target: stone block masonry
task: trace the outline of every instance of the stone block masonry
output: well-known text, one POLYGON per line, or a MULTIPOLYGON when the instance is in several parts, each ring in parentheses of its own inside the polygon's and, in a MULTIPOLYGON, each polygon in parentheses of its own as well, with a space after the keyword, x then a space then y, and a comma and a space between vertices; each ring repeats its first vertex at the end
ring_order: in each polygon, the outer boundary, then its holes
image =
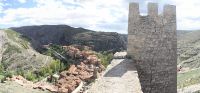
POLYGON ((158 4, 154 3, 149 3, 148 6, 148 15, 146 16, 141 16, 139 10, 139 4, 137 3, 130 3, 129 8, 128 32, 128 39, 127 52, 130 57, 135 61, 137 65, 136 67, 138 71, 139 77, 141 83, 142 91, 145 93, 177 93, 177 45, 176 24, 176 7, 172 5, 165 5, 164 8, 162 15, 158 15, 158 4))

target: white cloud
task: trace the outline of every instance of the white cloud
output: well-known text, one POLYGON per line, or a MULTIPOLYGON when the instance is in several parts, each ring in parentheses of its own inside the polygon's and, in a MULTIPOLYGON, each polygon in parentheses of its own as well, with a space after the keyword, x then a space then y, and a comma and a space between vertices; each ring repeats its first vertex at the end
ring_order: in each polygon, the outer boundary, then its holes
POLYGON ((146 7, 147 9, 147 3, 150 2, 154 2, 159 3, 159 7, 161 10, 164 4, 169 4, 176 5, 177 17, 177 29, 188 30, 193 30, 200 29, 200 12, 198 12, 200 8, 200 1, 198 0, 191 0, 193 1, 189 0, 134 0, 132 1, 140 2, 140 8, 143 8, 141 9, 142 14, 147 14, 146 13, 144 13, 144 9, 145 11, 146 12, 147 12, 146 7))
MULTIPOLYGON (((107 23, 107 25, 112 24, 116 22, 120 22, 118 20, 121 18, 126 18, 127 16, 127 9, 122 6, 123 0, 109 0, 111 1, 105 0, 91 0, 93 1, 87 0, 47 0, 35 0, 37 4, 36 7, 30 8, 26 8, 8 9, 4 11, 5 16, 1 18, 0 19, 0 25, 2 24, 6 25, 5 24, 13 26, 29 25, 38 24, 64 24, 71 25, 77 27, 82 27, 99 31, 99 30, 110 31, 117 31, 116 29, 112 29, 112 27, 111 26, 108 30, 108 27, 104 28, 104 27, 107 23)), ((126 33, 126 29, 127 27, 123 25, 120 26, 124 27, 124 31, 124 32, 121 33, 126 33)), ((119 29, 119 31, 122 31, 123 29, 119 29)))
POLYGON ((18 0, 18 2, 22 3, 26 3, 27 0, 18 0))
POLYGON ((3 9, 3 4, 1 0, 0 1, 0 13, 2 13, 3 9))
MULTIPOLYGON (((123 33, 127 33, 127 29, 128 9, 128 4, 131 0, 33 0, 38 4, 34 7, 30 8, 9 8, 1 12, 6 16, 0 17, 0 25, 13 26, 33 25, 52 24, 65 24, 77 27, 82 27, 99 31, 113 31, 123 33)), ((200 9, 200 1, 198 0, 189 1, 187 0, 148 0, 140 1, 142 0, 136 1, 140 2, 142 13, 147 9, 146 4, 149 2, 156 2, 161 4, 159 5, 168 4, 175 4, 177 7, 177 17, 178 29, 200 29, 200 12, 198 12, 198 9, 200 9)), ((0 9, 1 11, 3 5, 0 0, 0 9)), ((25 0, 21 0, 22 3, 27 1, 25 0)), ((161 5, 160 8, 162 7, 161 5)))
POLYGON ((200 8, 200 1, 198 0, 191 0, 193 1, 187 0, 171 0, 172 3, 176 5, 177 9, 177 17, 178 25, 178 29, 189 29, 187 30, 196 29, 200 29, 200 12, 198 12, 200 8))

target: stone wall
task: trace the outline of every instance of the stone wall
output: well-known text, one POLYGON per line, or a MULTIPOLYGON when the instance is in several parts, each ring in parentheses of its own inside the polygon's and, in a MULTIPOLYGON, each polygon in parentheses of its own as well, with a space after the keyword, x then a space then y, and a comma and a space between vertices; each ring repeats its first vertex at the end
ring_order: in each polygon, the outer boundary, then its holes
POLYGON ((141 16, 139 10, 139 4, 137 3, 130 3, 129 8, 129 12, 128 33, 128 41, 127 52, 130 57, 136 62, 140 80, 142 88, 143 93, 176 93, 177 91, 177 54, 176 56, 177 48, 176 23, 176 7, 172 5, 165 5, 164 8, 162 15, 158 15, 158 5, 155 3, 149 3, 148 6, 148 15, 146 16, 141 16))

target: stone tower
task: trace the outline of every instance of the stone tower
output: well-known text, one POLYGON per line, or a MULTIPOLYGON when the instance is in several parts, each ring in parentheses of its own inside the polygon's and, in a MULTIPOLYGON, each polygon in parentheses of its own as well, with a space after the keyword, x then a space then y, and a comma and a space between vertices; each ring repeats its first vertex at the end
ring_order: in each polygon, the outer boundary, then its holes
POLYGON ((148 6, 148 15, 146 16, 141 16, 139 10, 139 4, 137 3, 130 3, 129 8, 129 12, 128 33, 128 41, 127 52, 130 57, 136 62, 136 67, 138 71, 140 82, 141 82, 142 90, 145 93, 177 93, 177 46, 176 25, 176 7, 172 5, 165 5, 164 8, 162 15, 158 15, 158 5, 155 3, 149 3, 148 6))

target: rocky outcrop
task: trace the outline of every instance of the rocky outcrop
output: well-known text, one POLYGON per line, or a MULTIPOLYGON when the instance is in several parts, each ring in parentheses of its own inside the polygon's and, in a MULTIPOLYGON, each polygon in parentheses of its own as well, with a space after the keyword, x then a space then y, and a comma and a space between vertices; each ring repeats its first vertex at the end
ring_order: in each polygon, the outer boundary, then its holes
POLYGON ((65 25, 44 25, 40 26, 26 26, 22 27, 10 28, 18 32, 31 39, 32 47, 33 45, 35 49, 40 50, 42 45, 46 45, 50 43, 61 45, 67 45, 76 44, 89 46, 93 47, 93 50, 98 51, 109 51, 107 50, 116 51, 125 50, 126 48, 126 35, 122 35, 115 32, 97 32, 89 30, 82 28, 75 28, 65 25))

